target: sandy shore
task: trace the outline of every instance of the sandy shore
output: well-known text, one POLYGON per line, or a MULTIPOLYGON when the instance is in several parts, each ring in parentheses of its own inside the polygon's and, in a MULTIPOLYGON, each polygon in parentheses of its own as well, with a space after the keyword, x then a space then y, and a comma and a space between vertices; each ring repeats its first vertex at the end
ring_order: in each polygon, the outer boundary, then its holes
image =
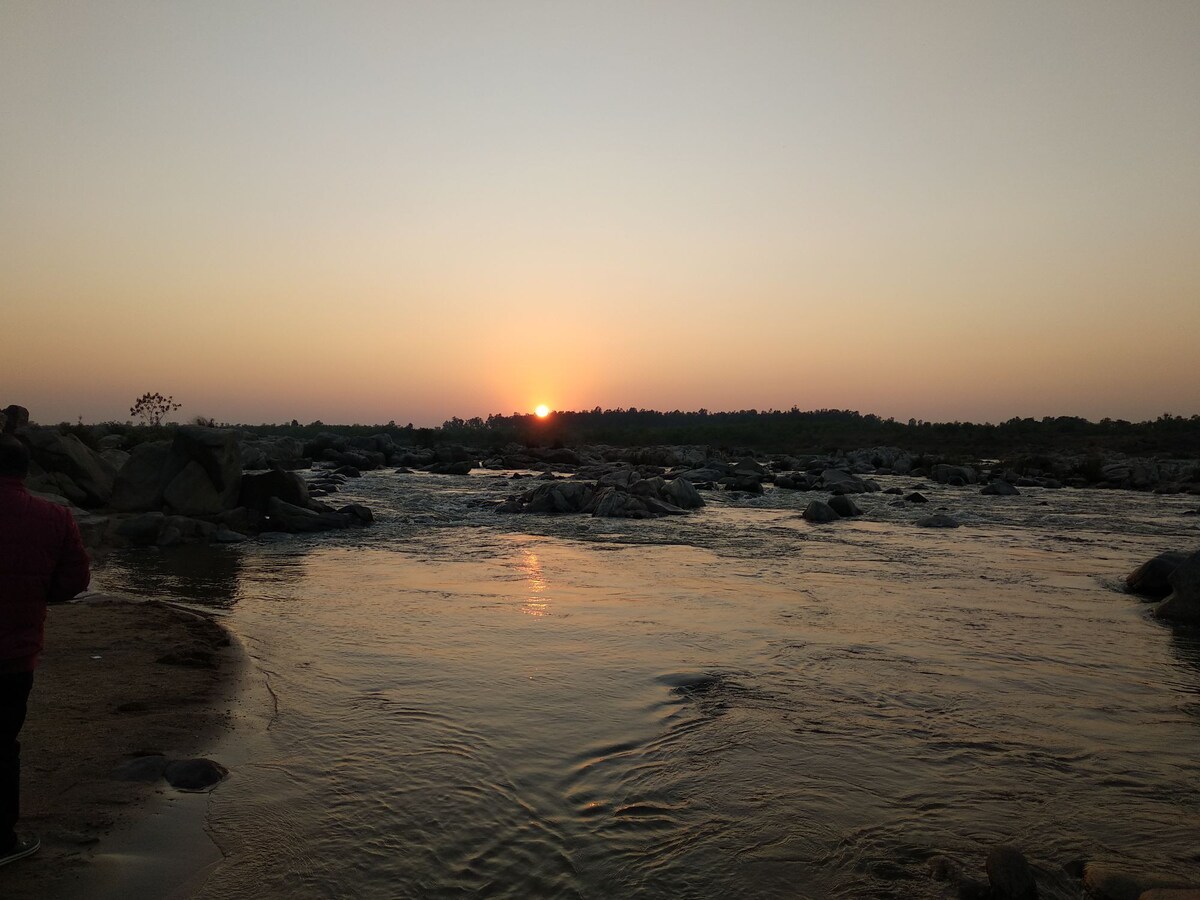
POLYGON ((22 829, 39 833, 44 844, 39 854, 0 869, 0 895, 9 898, 87 897, 91 856, 116 832, 131 825, 155 795, 173 791, 165 782, 146 784, 113 779, 113 769, 134 756, 157 752, 176 759, 201 755, 227 727, 242 656, 226 630, 212 620, 156 601, 142 603, 100 598, 50 608, 46 629, 46 650, 35 678, 27 722, 22 733, 22 829))

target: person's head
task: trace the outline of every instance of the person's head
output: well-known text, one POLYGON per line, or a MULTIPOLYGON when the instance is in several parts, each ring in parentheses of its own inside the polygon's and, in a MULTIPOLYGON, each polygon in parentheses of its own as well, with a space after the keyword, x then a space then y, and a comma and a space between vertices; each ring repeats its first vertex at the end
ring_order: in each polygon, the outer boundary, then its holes
POLYGON ((0 477, 13 477, 24 478, 28 475, 30 459, 29 449, 19 439, 12 435, 5 434, 0 436, 0 477))

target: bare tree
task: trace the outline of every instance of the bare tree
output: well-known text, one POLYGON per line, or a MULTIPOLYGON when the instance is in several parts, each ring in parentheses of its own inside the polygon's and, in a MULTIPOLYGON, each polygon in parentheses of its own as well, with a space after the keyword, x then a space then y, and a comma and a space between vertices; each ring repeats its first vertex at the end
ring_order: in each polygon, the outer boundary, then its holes
POLYGON ((164 416, 181 408, 181 404, 174 401, 172 396, 164 396, 159 393, 146 393, 136 400, 135 404, 130 409, 130 417, 141 418, 144 424, 155 427, 160 425, 164 416))

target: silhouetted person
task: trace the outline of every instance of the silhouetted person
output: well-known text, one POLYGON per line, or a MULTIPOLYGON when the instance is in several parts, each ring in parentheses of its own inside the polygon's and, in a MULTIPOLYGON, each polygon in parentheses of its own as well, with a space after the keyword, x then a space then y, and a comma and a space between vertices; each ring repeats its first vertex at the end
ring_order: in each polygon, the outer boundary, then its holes
POLYGON ((42 646, 47 603, 67 601, 87 587, 90 577, 88 559, 73 517, 67 509, 31 495, 23 484, 29 468, 29 450, 13 435, 1 435, 0 440, 0 866, 35 852, 41 844, 37 836, 19 836, 14 829, 19 818, 20 770, 20 747, 18 736, 24 722, 34 672, 42 646))

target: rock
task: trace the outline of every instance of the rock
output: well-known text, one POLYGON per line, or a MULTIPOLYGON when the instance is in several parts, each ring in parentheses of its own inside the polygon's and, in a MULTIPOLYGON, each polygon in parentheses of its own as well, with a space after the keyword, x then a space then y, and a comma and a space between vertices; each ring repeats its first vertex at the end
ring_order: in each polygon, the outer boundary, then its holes
POLYGON ((1169 579, 1173 592, 1153 611, 1156 618, 1187 624, 1200 624, 1200 550, 1186 558, 1171 574, 1169 579))
POLYGON ((989 853, 986 860, 986 870, 995 900, 1038 900, 1038 891, 1032 870, 1023 854, 1016 847, 1002 845, 993 848, 989 853))
POLYGON ((644 502, 631 494, 612 487, 608 487, 601 490, 596 496, 596 500, 592 508, 592 514, 596 517, 631 518, 650 518, 652 514, 644 502))
POLYGON ((215 515, 227 508, 220 493, 209 477, 204 467, 198 461, 190 460, 184 467, 168 484, 163 490, 163 499, 166 506, 175 513, 188 516, 204 516, 215 515))
POLYGON ((3 434, 12 434, 23 428, 27 427, 29 423, 29 413, 27 408, 14 404, 5 407, 0 416, 3 416, 3 434))
POLYGON ((1164 600, 1172 591, 1169 578, 1188 556, 1184 552, 1168 551, 1159 554, 1141 565, 1125 578, 1126 589, 1131 593, 1153 599, 1164 600))
POLYGON ((348 478, 360 478, 362 474, 360 468, 349 464, 345 464, 333 469, 333 473, 348 478))
POLYGON ((699 492, 691 481, 683 478, 676 478, 665 484, 662 492, 666 500, 675 506, 684 510, 704 507, 705 503, 699 492))
POLYGON ((232 530, 227 525, 220 525, 214 533, 211 540, 215 543, 228 544, 244 542, 247 538, 246 535, 240 533, 232 530))
POLYGON ((425 471, 435 474, 456 475, 462 476, 469 475, 474 466, 474 462, 469 460, 464 461, 446 462, 440 462, 424 467, 425 471))
POLYGON ((107 449, 100 451, 101 458, 111 466, 115 472, 119 472, 120 470, 129 459, 131 454, 121 449, 107 449))
POLYGON ((916 504, 923 504, 928 502, 928 500, 925 496, 918 492, 914 491, 903 498, 905 502, 916 504))
POLYGON ((269 501, 273 497, 278 498, 287 503, 306 508, 310 499, 308 486, 301 476, 291 471, 273 470, 259 474, 246 474, 242 475, 238 505, 261 512, 265 512, 269 501))
POLYGON ((841 517, 830 505, 818 500, 815 500, 810 502, 803 512, 802 517, 807 521, 815 523, 829 523, 839 520, 841 517))
POLYGON ((171 468, 175 471, 181 471, 193 461, 201 468, 220 501, 220 509, 230 509, 236 507, 242 473, 240 450, 233 430, 191 426, 182 426, 177 429, 171 448, 173 463, 171 468))
POLYGON ((1140 873, 1133 873, 1099 863, 1087 863, 1083 870, 1083 886, 1095 900, 1140 900, 1144 893, 1154 889, 1185 889, 1193 886, 1176 879, 1140 873))
POLYGON ((158 547, 172 547, 184 543, 184 537, 181 529, 174 525, 164 525, 155 542, 158 547))
POLYGON ((290 533, 302 533, 344 528, 349 524, 344 517, 331 510, 326 511, 296 506, 273 497, 269 499, 266 515, 263 524, 263 531, 280 531, 290 533))
POLYGON ((721 479, 721 483, 727 491, 740 491, 760 495, 764 493, 764 488, 758 476, 750 475, 743 475, 739 476, 727 476, 721 479))
POLYGON ((930 471, 930 477, 935 481, 946 484, 956 484, 958 486, 977 482, 977 473, 972 468, 942 464, 936 464, 930 471))
POLYGON ((24 428, 20 435, 28 443, 32 459, 47 472, 64 473, 82 491, 88 506, 103 506, 108 504, 113 493, 116 469, 72 434, 61 434, 54 430, 42 428, 24 428))
POLYGON ((359 504, 349 504, 338 509, 338 513, 354 520, 356 524, 367 525, 374 522, 373 512, 366 506, 359 504))
POLYGON ((862 493, 868 489, 862 479, 857 476, 839 469, 827 468, 820 472, 820 483, 828 489, 840 488, 842 493, 862 493))
POLYGON ((99 438, 97 441, 97 448, 102 455, 106 452, 116 450, 124 450, 125 444, 125 437, 120 434, 110 434, 99 438))
POLYGON ((88 502, 88 495, 64 472, 47 472, 40 475, 27 477, 26 482, 26 488, 32 492, 57 495, 65 498, 72 504, 78 506, 85 506, 88 502))
POLYGON ((121 521, 116 527, 116 534, 136 546, 150 546, 156 543, 165 525, 165 515, 160 512, 147 512, 121 521))
POLYGON ((220 764, 205 758, 170 761, 164 768, 163 775, 170 785, 180 790, 191 791, 202 791, 210 789, 228 775, 228 770, 220 764))
POLYGON ((929 528, 955 528, 960 527, 960 523, 950 516, 943 514, 936 514, 919 519, 915 523, 917 526, 929 528))
POLYGON ((165 486, 171 460, 171 443, 166 441, 140 443, 132 451, 129 458, 116 475, 111 500, 113 508, 125 512, 159 510, 163 503, 163 490, 165 486))
POLYGON ((997 496, 1015 496, 1020 495, 1020 491, 1008 482, 1002 479, 998 479, 991 482, 981 490, 981 494, 997 496))
POLYGON ((685 479, 693 483, 703 483, 716 482, 728 475, 728 471, 724 467, 719 468, 714 465, 707 465, 703 467, 688 470, 677 473, 677 477, 685 479))
POLYGON ((164 756, 157 754, 151 754, 136 757, 118 765, 112 772, 112 777, 118 780, 148 783, 156 782, 162 777, 169 760, 164 756))
POLYGON ((863 511, 848 496, 840 495, 829 498, 828 506, 841 517, 851 517, 861 515, 863 511))

